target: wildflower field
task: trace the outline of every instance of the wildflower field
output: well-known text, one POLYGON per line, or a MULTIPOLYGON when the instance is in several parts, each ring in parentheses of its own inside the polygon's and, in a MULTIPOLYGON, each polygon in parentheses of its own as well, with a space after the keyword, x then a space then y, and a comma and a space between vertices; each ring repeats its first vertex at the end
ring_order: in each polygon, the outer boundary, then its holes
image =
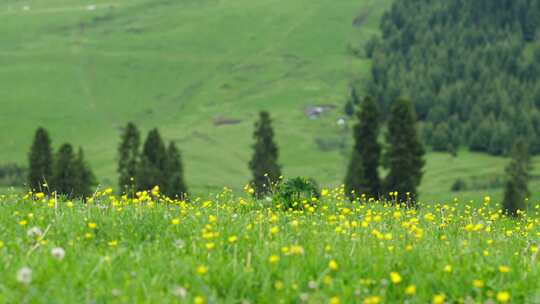
POLYGON ((279 203, 236 196, 228 189, 211 198, 177 201, 162 197, 157 189, 140 193, 134 198, 115 196, 110 188, 100 192, 86 202, 60 200, 40 193, 30 193, 24 196, 6 195, 0 199, 0 303, 270 303, 495 303, 540 303, 540 267, 537 259, 540 234, 538 206, 517 219, 505 217, 497 204, 486 197, 482 204, 472 206, 457 200, 444 204, 422 204, 411 210, 395 204, 371 200, 351 202, 344 199, 343 189, 333 190, 322 190, 321 197, 301 202, 297 211, 283 210, 279 203))

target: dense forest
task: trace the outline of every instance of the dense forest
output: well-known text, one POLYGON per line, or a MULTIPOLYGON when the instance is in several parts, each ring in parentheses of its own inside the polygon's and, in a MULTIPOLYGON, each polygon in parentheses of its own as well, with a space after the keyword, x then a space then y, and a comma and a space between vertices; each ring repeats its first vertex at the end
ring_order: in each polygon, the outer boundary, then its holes
POLYGON ((540 154, 540 0, 401 0, 395 2, 390 11, 385 14, 381 22, 382 36, 373 38, 366 46, 366 55, 373 59, 372 76, 367 86, 367 92, 379 101, 383 110, 388 111, 390 104, 401 95, 413 100, 419 119, 423 121, 422 132, 424 139, 435 151, 455 151, 458 146, 465 145, 474 151, 481 151, 496 155, 508 154, 515 137, 522 136, 529 139, 531 152, 540 154))

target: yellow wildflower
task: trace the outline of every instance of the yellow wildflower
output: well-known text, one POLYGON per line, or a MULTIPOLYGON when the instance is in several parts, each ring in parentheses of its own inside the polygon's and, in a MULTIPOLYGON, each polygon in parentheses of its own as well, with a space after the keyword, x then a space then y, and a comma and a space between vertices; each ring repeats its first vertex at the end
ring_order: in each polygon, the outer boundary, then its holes
POLYGON ((500 266, 499 267, 499 272, 502 273, 506 273, 510 272, 510 268, 508 266, 502 265, 500 266))
POLYGON ((204 275, 208 272, 208 268, 205 266, 202 265, 197 267, 196 272, 200 275, 204 275))
POLYGON ((444 294, 436 294, 438 295, 434 295, 432 299, 432 304, 444 304, 445 300, 445 298, 446 298, 444 294))
POLYGON ((402 282, 402 278, 400 274, 397 272, 391 272, 390 274, 390 278, 391 282, 395 284, 400 284, 398 283, 402 282))
POLYGON ((475 279, 474 281, 473 279, 472 285, 476 288, 482 288, 484 287, 484 283, 483 281, 479 279, 475 279))
POLYGON ((269 262, 273 264, 277 263, 279 260, 280 259, 278 255, 271 255, 269 258, 269 262))
POLYGON ((504 291, 501 291, 497 293, 496 298, 498 302, 503 303, 507 303, 510 299, 510 294, 508 292, 504 291))
POLYGON ((339 267, 337 262, 335 260, 331 260, 328 265, 329 269, 333 271, 337 271, 339 267))
POLYGON ((406 287, 405 292, 406 295, 411 296, 416 294, 416 286, 414 285, 410 285, 406 287))

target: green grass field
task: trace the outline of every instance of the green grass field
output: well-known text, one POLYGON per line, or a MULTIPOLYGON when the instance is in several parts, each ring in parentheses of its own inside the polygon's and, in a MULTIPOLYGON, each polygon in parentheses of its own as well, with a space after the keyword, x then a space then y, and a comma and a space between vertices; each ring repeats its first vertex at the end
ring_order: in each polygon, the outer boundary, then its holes
POLYGON ((209 200, 203 199, 192 202, 166 202, 155 193, 141 196, 136 200, 113 197, 105 190, 88 203, 70 202, 36 195, 32 197, 4 196, 0 197, 0 303, 217 303, 436 303, 536 303, 540 300, 538 255, 540 230, 538 208, 519 220, 502 217, 495 202, 487 200, 477 208, 458 202, 442 205, 428 205, 416 210, 378 203, 369 204, 349 203, 343 199, 343 190, 337 189, 327 193, 311 207, 307 204, 304 211, 283 211, 277 206, 224 192, 209 200))

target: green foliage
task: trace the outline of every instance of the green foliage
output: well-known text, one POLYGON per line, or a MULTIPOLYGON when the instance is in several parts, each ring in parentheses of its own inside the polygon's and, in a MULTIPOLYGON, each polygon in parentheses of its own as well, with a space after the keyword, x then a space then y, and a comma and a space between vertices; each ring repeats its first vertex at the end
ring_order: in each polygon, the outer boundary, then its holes
POLYGON ((345 105, 344 108, 344 113, 349 117, 353 115, 354 113, 355 108, 353 103, 349 100, 348 100, 345 105))
POLYGON ((36 133, 29 157, 29 184, 33 190, 40 191, 55 191, 59 194, 74 197, 86 197, 92 195, 97 182, 94 174, 85 160, 82 148, 79 148, 76 156, 70 143, 63 144, 59 149, 55 157, 52 156, 50 140, 46 130, 40 127, 36 133), (47 187, 42 187, 45 182, 47 187))
POLYGON ((126 125, 123 131, 121 142, 118 148, 118 166, 117 171, 119 175, 118 183, 120 191, 123 191, 129 193, 134 186, 134 179, 137 174, 137 168, 139 160, 140 134, 136 126, 131 122, 126 125))
POLYGON ((61 146, 58 151, 55 157, 54 165, 53 170, 53 176, 52 181, 50 187, 60 195, 72 196, 75 194, 75 190, 77 186, 77 179, 78 175, 75 157, 71 144, 66 143, 61 146))
POLYGON ((361 155, 359 151, 353 150, 351 154, 350 160, 347 169, 344 183, 345 187, 346 194, 351 200, 358 196, 362 194, 368 194, 370 193, 367 185, 368 181, 365 177, 365 173, 364 162, 361 155))
POLYGON ((52 178, 52 166, 53 160, 51 142, 47 131, 43 128, 38 128, 35 135, 29 154, 28 186, 32 189, 38 190, 42 189, 42 185, 46 182, 49 182, 52 178))
POLYGON ((450 140, 450 130, 448 125, 446 122, 442 122, 437 125, 433 131, 431 139, 431 144, 434 150, 437 151, 449 151, 452 145, 452 144, 450 140))
POLYGON ((25 168, 13 163, 8 163, 6 164, 0 165, 0 186, 9 187, 20 187, 24 185, 27 180, 28 176, 28 170, 25 168))
POLYGON ((527 206, 526 204, 526 200, 529 195, 528 184, 530 177, 529 172, 531 168, 529 153, 529 147, 526 141, 522 137, 516 141, 512 150, 512 160, 506 169, 507 178, 504 197, 503 206, 505 212, 516 217, 519 211, 526 211, 527 206))
POLYGON ((290 179, 278 184, 275 190, 273 197, 274 202, 280 205, 285 210, 303 210, 305 203, 312 204, 312 198, 320 198, 320 192, 318 184, 314 179, 305 177, 298 177, 290 179))
POLYGON ((136 180, 138 190, 149 190, 156 186, 162 187, 162 191, 164 191, 168 181, 167 178, 167 152, 164 143, 158 130, 153 128, 148 134, 144 143, 136 180))
POLYGON ((367 87, 370 94, 380 101, 384 109, 388 110, 392 102, 399 96, 411 96, 420 119, 432 123, 435 127, 433 141, 427 141, 436 150, 449 150, 444 141, 450 141, 449 136, 459 136, 458 143, 468 143, 471 150, 500 155, 510 150, 512 142, 504 139, 522 136, 531 141, 531 150, 536 153, 540 152, 540 126, 533 124, 538 112, 537 92, 540 85, 540 44, 534 43, 539 24, 537 17, 540 11, 540 0, 497 1, 487 0, 470 1, 420 0, 405 1, 395 1, 390 11, 385 14, 381 23, 382 37, 373 39, 366 47, 373 60, 371 80, 367 87), (468 128, 465 132, 453 134, 454 126, 449 126, 450 132, 441 123, 449 121, 452 116, 468 128), (495 128, 495 120, 502 125, 495 128))
POLYGON ((413 107, 411 102, 406 99, 400 98, 393 105, 391 109, 386 136, 387 147, 384 157, 385 163, 389 171, 385 179, 385 187, 387 191, 392 192, 398 191, 398 201, 408 201, 414 203, 418 186, 419 186, 423 175, 423 168, 425 164, 423 157, 425 153, 424 148, 417 134, 416 127, 416 118, 413 107))
POLYGON ((451 191, 453 192, 457 192, 462 191, 467 189, 467 185, 465 181, 461 178, 459 178, 455 180, 456 181, 452 184, 451 191))
POLYGON ((74 171, 76 174, 75 179, 75 183, 73 192, 75 196, 84 198, 89 197, 94 193, 97 182, 96 178, 93 172, 85 160, 84 155, 83 148, 79 147, 77 154, 74 160, 74 171))
POLYGON ((354 195, 365 194, 372 197, 377 197, 381 192, 381 183, 378 170, 380 165, 381 149, 378 139, 381 119, 375 102, 371 97, 366 97, 362 103, 357 115, 358 121, 354 129, 354 144, 353 151, 345 180, 345 188, 347 195, 353 197, 354 195))
POLYGON ((167 154, 167 159, 166 172, 167 182, 166 187, 163 191, 163 193, 172 198, 177 197, 181 197, 187 193, 187 187, 184 180, 183 166, 181 160, 181 156, 180 152, 173 141, 168 145, 167 154))
POLYGON ((281 169, 278 163, 278 148, 274 140, 274 133, 269 113, 265 111, 261 111, 259 116, 259 120, 255 125, 255 130, 253 135, 255 142, 253 146, 254 152, 253 156, 249 164, 253 177, 251 183, 255 192, 253 193, 258 197, 262 197, 271 191, 272 184, 277 183, 281 174, 281 169))

